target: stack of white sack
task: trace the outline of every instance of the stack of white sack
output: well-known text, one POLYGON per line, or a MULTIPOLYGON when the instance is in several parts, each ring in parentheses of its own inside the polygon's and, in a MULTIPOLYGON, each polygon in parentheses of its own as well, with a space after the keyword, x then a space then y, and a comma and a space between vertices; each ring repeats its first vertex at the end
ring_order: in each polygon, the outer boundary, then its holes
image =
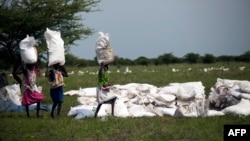
POLYGON ((220 110, 226 114, 227 113, 235 114, 240 115, 250 115, 250 108, 249 110, 250 102, 250 81, 242 80, 233 80, 217 78, 217 82, 216 83, 211 89, 211 91, 208 98, 210 105, 211 105, 216 109, 220 110))
POLYGON ((0 112, 9 112, 18 111, 18 112, 22 111, 21 98, 22 98, 20 86, 19 84, 10 84, 12 85, 8 85, 4 87, 0 88, 0 112))
POLYGON ((207 114, 209 109, 208 108, 208 104, 206 101, 205 88, 200 81, 199 82, 195 82, 177 83, 170 83, 170 85, 164 88, 163 91, 166 90, 166 92, 174 95, 176 96, 176 103, 177 109, 174 114, 173 116, 179 117, 180 116, 187 117, 191 117, 208 116, 207 114), (170 91, 168 92, 168 90, 173 90, 175 91, 170 91))
POLYGON ((48 53, 48 66, 51 66, 59 63, 62 67, 65 63, 64 42, 61 37, 61 33, 57 31, 49 30, 51 29, 47 28, 44 34, 46 40, 48 53))
POLYGON ((106 33, 105 35, 103 32, 98 32, 99 36, 97 40, 96 41, 96 48, 95 48, 97 59, 99 66, 101 63, 105 64, 109 64, 113 62, 114 60, 114 53, 112 48, 110 44, 109 37, 110 36, 106 33))
POLYGON ((36 63, 38 59, 37 50, 34 46, 36 45, 36 42, 34 37, 32 36, 27 35, 26 38, 25 38, 19 43, 20 53, 22 61, 26 64, 32 64, 36 63))
MULTIPOLYGON (((201 82, 189 82, 185 83, 172 83, 169 85, 159 88, 155 86, 149 84, 131 83, 124 85, 113 85, 110 90, 109 94, 114 95, 117 97, 114 110, 114 116, 121 117, 126 117, 163 116, 165 115, 176 116, 197 117, 206 115, 207 109, 205 100, 204 87, 201 82)), ((93 117, 95 109, 98 105, 96 97, 96 87, 68 91, 63 94, 68 95, 76 95, 78 96, 77 100, 79 104, 78 106, 72 107, 68 113, 68 116, 75 116, 76 119, 79 119, 87 117, 93 117)), ((111 114, 111 104, 103 104, 98 114, 99 117, 107 116, 111 114)))

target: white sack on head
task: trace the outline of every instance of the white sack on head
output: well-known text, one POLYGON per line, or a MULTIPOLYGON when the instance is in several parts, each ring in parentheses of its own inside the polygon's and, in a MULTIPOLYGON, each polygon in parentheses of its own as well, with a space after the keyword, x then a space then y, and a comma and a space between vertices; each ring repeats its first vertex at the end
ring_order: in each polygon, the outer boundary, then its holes
POLYGON ((61 37, 61 33, 57 31, 49 30, 51 29, 47 28, 44 34, 46 40, 49 58, 48 57, 49 63, 48 61, 48 66, 51 66, 55 64, 59 63, 61 66, 65 64, 64 46, 64 42, 61 37))
POLYGON ((21 58, 23 62, 27 64, 31 64, 36 63, 38 59, 37 50, 34 46, 35 46, 36 42, 34 37, 32 36, 27 35, 27 37, 22 40, 21 41, 19 44, 21 58))
POLYGON ((96 41, 96 48, 95 48, 98 64, 102 64, 101 63, 105 64, 109 64, 113 62, 114 60, 114 53, 112 47, 110 45, 109 39, 109 35, 107 33, 105 34, 102 32, 98 32, 99 36, 97 40, 96 41))

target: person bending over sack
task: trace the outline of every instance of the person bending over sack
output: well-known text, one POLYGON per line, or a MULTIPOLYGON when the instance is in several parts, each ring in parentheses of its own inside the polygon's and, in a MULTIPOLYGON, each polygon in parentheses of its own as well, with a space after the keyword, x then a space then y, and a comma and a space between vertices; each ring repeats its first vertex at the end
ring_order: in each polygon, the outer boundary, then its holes
POLYGON ((54 118, 54 111, 57 106, 57 116, 59 116, 61 111, 61 107, 63 102, 64 97, 63 94, 63 90, 64 82, 63 75, 59 68, 60 67, 59 64, 55 64, 54 66, 53 64, 53 69, 51 70, 49 70, 48 78, 48 82, 50 85, 50 95, 52 99, 53 102, 51 114, 51 117, 54 118))
POLYGON ((40 105, 41 101, 45 99, 45 97, 38 89, 36 83, 37 74, 40 75, 39 70, 37 66, 38 65, 32 64, 26 64, 23 71, 24 77, 24 91, 22 101, 22 105, 25 106, 27 115, 27 117, 30 117, 29 112, 29 105, 36 103, 37 105, 37 111, 36 116, 39 117, 40 115, 39 116, 40 105))

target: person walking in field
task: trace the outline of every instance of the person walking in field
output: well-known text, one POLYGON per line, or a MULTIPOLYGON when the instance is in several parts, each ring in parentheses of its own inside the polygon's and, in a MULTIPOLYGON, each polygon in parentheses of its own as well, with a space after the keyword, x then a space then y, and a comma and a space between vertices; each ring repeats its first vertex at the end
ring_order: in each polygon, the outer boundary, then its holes
POLYGON ((50 86, 50 95, 53 102, 51 114, 51 117, 54 118, 54 112, 57 106, 57 116, 59 116, 61 111, 61 107, 64 99, 63 90, 64 82, 63 75, 59 68, 59 64, 54 64, 53 67, 53 69, 49 70, 48 75, 48 82, 50 86))
POLYGON ((40 109, 40 105, 41 101, 45 99, 45 97, 38 89, 36 83, 37 73, 39 77, 40 75, 39 70, 37 66, 38 65, 32 64, 26 64, 23 71, 24 81, 24 91, 22 101, 22 105, 25 106, 26 111, 27 115, 27 117, 30 117, 29 110, 29 105, 36 103, 37 104, 36 111, 37 109, 36 116, 39 117, 40 117, 39 113, 40 109))
POLYGON ((114 117, 114 108, 115 102, 117 98, 116 96, 108 92, 110 91, 111 86, 108 81, 109 81, 108 75, 108 71, 110 66, 114 60, 114 53, 109 41, 109 35, 102 32, 99 32, 99 36, 96 42, 96 50, 97 61, 100 66, 100 68, 98 72, 98 84, 96 89, 97 91, 96 92, 97 100, 98 104, 95 112, 95 116, 93 117, 97 117, 99 111, 103 103, 104 104, 111 104, 111 113, 114 117))

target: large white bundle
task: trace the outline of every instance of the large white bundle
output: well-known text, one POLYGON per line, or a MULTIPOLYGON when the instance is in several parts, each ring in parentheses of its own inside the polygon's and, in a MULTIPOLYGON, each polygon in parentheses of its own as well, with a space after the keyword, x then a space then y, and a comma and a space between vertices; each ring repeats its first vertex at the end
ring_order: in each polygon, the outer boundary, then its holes
MULTIPOLYGON (((169 115, 177 117, 194 117, 207 116, 224 115, 226 112, 216 112, 216 110, 209 110, 209 103, 206 99, 205 94, 204 87, 200 81, 196 82, 176 83, 170 83, 170 85, 161 88, 148 84, 133 83, 129 83, 124 85, 113 85, 108 93, 99 89, 96 90, 105 97, 99 97, 100 102, 101 100, 108 98, 115 96, 117 97, 114 110, 114 115, 120 117, 131 117, 154 116, 158 116, 169 115)), ((224 82, 223 79, 217 79, 219 80, 216 86, 210 89, 214 92, 212 97, 211 94, 209 102, 227 98, 227 101, 230 101, 229 105, 234 105, 238 103, 234 100, 232 96, 239 98, 249 98, 250 94, 246 93, 242 93, 241 87, 247 88, 247 84, 242 84, 240 88, 240 81, 227 80, 224 82)), ((80 104, 96 106, 97 104, 96 99, 100 95, 94 96, 89 96, 94 94, 94 87, 82 89, 81 90, 82 95, 79 95, 78 101, 80 104)), ((103 104, 103 105, 98 113, 98 117, 103 117, 111 114, 111 104, 103 104)), ((79 110, 76 110, 81 114, 79 110)), ((80 118, 83 115, 79 115, 80 118)))
POLYGON ((241 103, 235 104, 237 105, 230 106, 222 110, 225 114, 233 114, 240 115, 249 116, 250 114, 250 107, 249 109, 250 105, 250 101, 247 99, 242 98, 240 102, 241 103))
POLYGON ((81 105, 97 105, 98 104, 96 100, 96 97, 88 97, 84 96, 81 96, 77 97, 77 103, 81 105))
POLYGON ((240 88, 240 89, 242 92, 250 94, 250 81, 246 81, 242 80, 243 81, 239 81, 238 84, 240 88))
POLYGON ((175 101, 176 97, 176 96, 169 94, 157 94, 159 95, 155 98, 164 102, 171 102, 175 101))
POLYGON ((128 109, 127 108, 125 104, 123 99, 117 99, 115 105, 114 111, 114 115, 118 117, 128 117, 129 115, 128 109))
POLYGON ((195 97, 195 95, 194 90, 190 89, 185 89, 182 87, 180 87, 176 95, 177 99, 182 100, 190 101, 194 99, 195 97))
POLYGON ((162 93, 176 95, 177 91, 178 93, 179 87, 180 86, 166 86, 159 88, 159 92, 157 93, 162 93))
POLYGON ((92 87, 90 88, 80 88, 79 91, 79 96, 93 97, 96 97, 96 87, 92 87))
POLYGON ((64 42, 61 37, 61 33, 57 31, 49 30, 51 29, 47 28, 44 34, 46 40, 49 58, 48 66, 51 66, 58 63, 61 65, 64 65, 65 63, 64 46, 64 42))
POLYGON ((224 112, 215 110, 208 110, 207 115, 208 117, 215 116, 224 116, 226 114, 224 112))
POLYGON ((162 111, 164 115, 174 116, 177 109, 178 108, 162 108, 162 111))
POLYGON ((0 89, 0 111, 22 111, 21 98, 22 98, 21 93, 20 85, 18 84, 11 84, 13 85, 8 85, 0 89))
POLYGON ((94 117, 94 112, 92 110, 88 109, 81 109, 77 110, 78 112, 78 113, 75 117, 75 119, 82 119, 88 117, 94 117))
POLYGON ((237 84, 237 81, 235 80, 225 79, 217 78, 217 83, 216 81, 215 87, 217 88, 221 86, 228 88, 230 88, 237 84))
POLYGON ((136 104, 132 105, 132 106, 128 108, 128 112, 130 113, 130 116, 135 117, 149 117, 156 116, 156 114, 145 110, 143 105, 134 105, 136 104))
POLYGON ((67 115, 70 116, 75 116, 75 119, 81 119, 87 117, 94 117, 94 110, 93 112, 94 106, 80 105, 79 106, 73 107, 70 108, 70 110, 67 115))
POLYGON ((194 82, 178 83, 171 83, 167 86, 160 88, 159 89, 158 93, 162 93, 174 95, 180 100, 185 100, 189 101, 195 99, 204 99, 205 97, 205 88, 199 80, 198 82, 194 82))
POLYGON ((102 32, 98 32, 99 36, 97 40, 96 41, 96 49, 95 49, 97 57, 97 60, 99 64, 103 63, 104 64, 109 64, 113 62, 114 60, 114 53, 112 47, 110 46, 109 39, 109 35, 107 33, 105 34, 102 32))
POLYGON ((24 63, 28 64, 32 64, 37 62, 38 57, 36 48, 34 47, 36 43, 35 38, 32 36, 27 35, 26 38, 25 38, 19 43, 20 51, 21 58, 24 63))
POLYGON ((216 84, 211 89, 211 93, 210 91, 208 99, 212 105, 213 103, 216 109, 217 108, 223 109, 230 106, 238 104, 242 98, 249 99, 250 99, 250 93, 247 92, 250 92, 250 82, 245 80, 234 80, 224 79, 218 78, 216 84))

